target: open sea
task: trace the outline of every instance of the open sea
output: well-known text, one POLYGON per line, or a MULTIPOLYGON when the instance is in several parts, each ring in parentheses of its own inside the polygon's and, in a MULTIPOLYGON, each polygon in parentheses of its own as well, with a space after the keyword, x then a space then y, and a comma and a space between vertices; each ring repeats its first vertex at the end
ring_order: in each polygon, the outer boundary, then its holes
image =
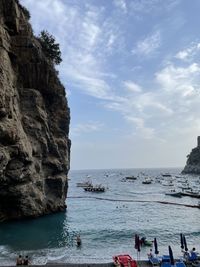
MULTIPOLYGON (((157 237, 159 255, 168 254, 168 245, 171 245, 175 256, 181 256, 180 239, 180 233, 184 233, 186 237, 189 249, 195 246, 197 251, 200 251, 200 209, 187 207, 183 204, 198 205, 198 199, 189 197, 176 198, 164 194, 172 187, 167 185, 172 178, 168 177, 162 178, 161 173, 172 173, 174 188, 184 184, 186 179, 193 188, 200 188, 200 176, 180 176, 181 169, 111 169, 109 170, 96 170, 70 171, 69 176, 69 184, 68 197, 66 201, 68 207, 66 212, 50 215, 36 219, 17 222, 4 223, 0 224, 0 265, 5 265, 14 264, 17 254, 29 255, 33 264, 43 264, 49 262, 108 262, 112 261, 112 256, 121 253, 129 254, 135 258, 139 257, 134 248, 134 235, 137 234, 141 237, 146 236, 147 240, 152 240, 157 237), (102 193, 85 192, 83 188, 77 186, 77 182, 81 182, 89 180, 94 184, 101 184, 106 187, 106 191, 102 193), (76 239, 77 234, 81 234, 82 245, 79 249, 76 245, 76 239), (137 180, 133 181, 124 181, 123 178, 130 175, 138 176, 137 180), (143 184, 144 177, 151 177, 153 180, 151 184, 143 184), (162 202, 170 202, 169 205, 162 202), (176 205, 176 203, 182 204, 184 205, 176 205)), ((140 254, 140 259, 146 259, 150 247, 142 247, 140 254)))

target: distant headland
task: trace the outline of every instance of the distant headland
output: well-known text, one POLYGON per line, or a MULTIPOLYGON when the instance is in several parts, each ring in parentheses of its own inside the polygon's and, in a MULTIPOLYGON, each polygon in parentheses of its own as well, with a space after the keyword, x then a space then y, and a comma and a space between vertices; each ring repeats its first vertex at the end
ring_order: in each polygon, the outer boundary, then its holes
POLYGON ((187 157, 188 158, 185 166, 182 172, 186 174, 186 173, 191 174, 200 174, 200 136, 198 136, 197 139, 197 147, 193 148, 191 152, 187 157))

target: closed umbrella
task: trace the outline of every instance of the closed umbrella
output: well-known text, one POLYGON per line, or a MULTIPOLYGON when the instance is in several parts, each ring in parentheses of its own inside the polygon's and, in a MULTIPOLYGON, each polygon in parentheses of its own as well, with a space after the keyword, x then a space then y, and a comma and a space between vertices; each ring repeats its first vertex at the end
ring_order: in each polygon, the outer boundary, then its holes
POLYGON ((184 234, 183 236, 183 240, 185 251, 189 251, 188 250, 186 239, 184 234))
POLYGON ((140 239, 138 234, 137 238, 137 242, 138 246, 137 249, 139 253, 141 251, 140 246, 140 239))
POLYGON ((141 259, 140 258, 140 240, 139 235, 136 234, 135 237, 135 249, 137 249, 137 260, 141 259))
POLYGON ((138 249, 138 241, 137 234, 135 234, 135 247, 134 245, 135 249, 138 249))
POLYGON ((157 239, 155 237, 154 240, 155 254, 158 255, 159 254, 157 242, 157 239))
POLYGON ((174 260, 173 253, 170 245, 169 248, 169 253, 170 261, 171 265, 174 265, 174 260))
POLYGON ((180 235, 181 249, 183 249, 184 248, 183 235, 181 232, 180 235))

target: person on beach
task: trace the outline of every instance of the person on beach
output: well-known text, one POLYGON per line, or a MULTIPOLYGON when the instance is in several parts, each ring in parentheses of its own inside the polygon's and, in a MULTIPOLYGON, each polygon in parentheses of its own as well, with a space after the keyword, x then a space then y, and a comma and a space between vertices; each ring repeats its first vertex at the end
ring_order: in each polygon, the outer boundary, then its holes
POLYGON ((23 265, 29 265, 30 263, 28 256, 26 256, 23 262, 23 265))
POLYGON ((76 239, 77 245, 77 247, 80 247, 81 245, 81 240, 80 235, 77 235, 76 239))
POLYGON ((120 263, 117 257, 115 257, 115 259, 114 263, 116 267, 121 267, 120 263))
POLYGON ((188 251, 184 251, 183 249, 183 257, 185 261, 188 261, 189 257, 189 255, 188 251))
POLYGON ((196 261, 198 257, 197 254, 196 249, 194 246, 190 252, 189 260, 192 261, 196 261))
POLYGON ((154 257, 152 249, 150 249, 150 251, 147 255, 149 259, 154 257))
POLYGON ((22 255, 19 255, 16 260, 16 265, 23 265, 23 260, 22 255))

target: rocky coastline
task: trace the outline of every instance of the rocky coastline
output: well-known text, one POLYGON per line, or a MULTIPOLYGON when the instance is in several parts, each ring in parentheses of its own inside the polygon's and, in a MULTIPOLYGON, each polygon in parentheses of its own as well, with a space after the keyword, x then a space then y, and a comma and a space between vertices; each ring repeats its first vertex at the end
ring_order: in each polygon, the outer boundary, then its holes
POLYGON ((200 174, 200 136, 198 136, 197 139, 197 147, 193 148, 191 152, 187 157, 187 160, 186 165, 183 170, 182 173, 187 174, 200 174))
POLYGON ((0 221, 33 217, 65 210, 66 206, 65 202, 67 193, 68 185, 67 175, 70 167, 70 149, 71 143, 69 137, 70 112, 66 97, 65 90, 58 77, 57 72, 52 62, 47 59, 38 40, 34 35, 27 16, 22 7, 17 0, 0 0, 0 221))

